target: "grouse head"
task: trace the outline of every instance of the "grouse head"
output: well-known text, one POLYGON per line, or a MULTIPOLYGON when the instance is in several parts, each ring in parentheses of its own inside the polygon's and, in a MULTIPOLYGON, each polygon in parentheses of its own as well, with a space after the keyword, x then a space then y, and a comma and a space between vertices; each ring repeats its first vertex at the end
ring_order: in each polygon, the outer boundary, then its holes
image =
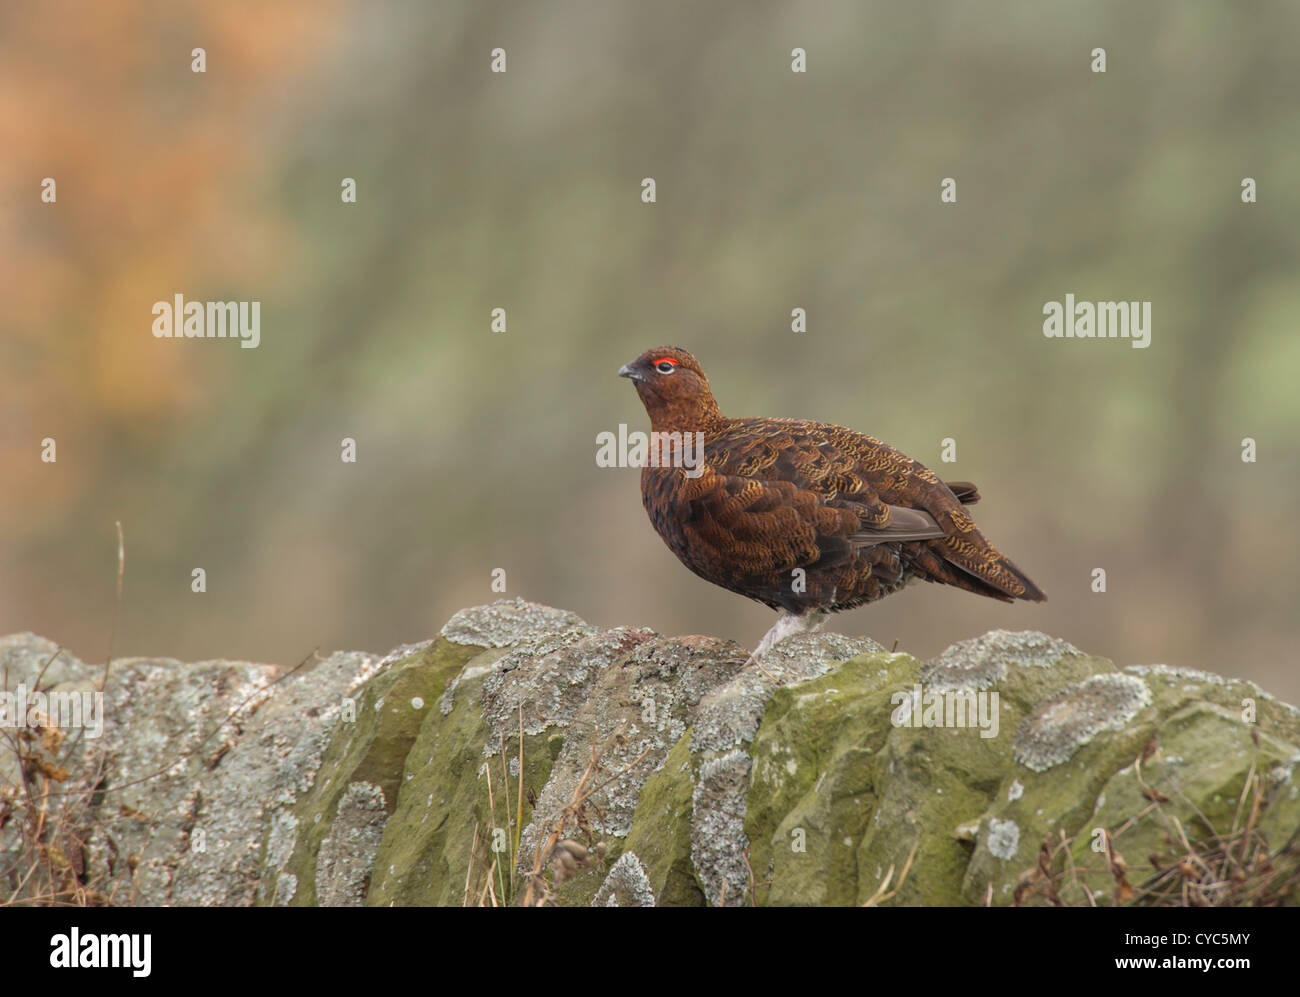
POLYGON ((662 346, 644 352, 635 360, 619 368, 618 375, 632 379, 638 394, 650 417, 652 429, 658 431, 701 431, 722 417, 705 375, 697 360, 685 350, 671 346, 662 346))

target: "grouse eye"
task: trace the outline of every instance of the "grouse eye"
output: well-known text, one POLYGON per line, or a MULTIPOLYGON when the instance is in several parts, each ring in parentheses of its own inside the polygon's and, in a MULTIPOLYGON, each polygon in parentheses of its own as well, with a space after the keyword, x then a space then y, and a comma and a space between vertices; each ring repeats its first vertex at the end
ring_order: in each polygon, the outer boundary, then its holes
POLYGON ((655 365, 655 369, 662 374, 671 374, 677 365, 676 362, 669 359, 660 359, 655 365))

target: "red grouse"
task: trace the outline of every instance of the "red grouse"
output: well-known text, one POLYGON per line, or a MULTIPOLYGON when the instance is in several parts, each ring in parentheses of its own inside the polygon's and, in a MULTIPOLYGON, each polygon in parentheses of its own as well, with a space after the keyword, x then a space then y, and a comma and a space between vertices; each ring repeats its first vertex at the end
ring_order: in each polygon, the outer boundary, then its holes
POLYGON ((963 482, 944 483, 931 470, 873 437, 835 425, 782 418, 728 418, 721 413, 699 362, 683 349, 667 346, 649 350, 618 372, 631 379, 651 419, 652 447, 641 475, 642 500, 657 533, 684 564, 703 579, 781 611, 750 660, 757 660, 786 636, 818 627, 829 613, 853 608, 896 592, 912 579, 943 583, 1003 601, 1044 601, 1047 596, 982 534, 962 506, 979 500, 975 485, 963 482))

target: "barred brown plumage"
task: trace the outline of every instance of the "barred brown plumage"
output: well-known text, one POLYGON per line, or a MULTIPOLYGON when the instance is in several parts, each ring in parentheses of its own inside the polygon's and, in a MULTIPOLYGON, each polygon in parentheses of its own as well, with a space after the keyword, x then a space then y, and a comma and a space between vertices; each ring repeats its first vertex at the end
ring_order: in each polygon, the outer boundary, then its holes
POLYGON ((648 350, 618 373, 632 379, 650 418, 652 434, 673 434, 674 444, 688 434, 703 434, 699 466, 643 466, 641 481, 643 503, 658 535, 687 567, 704 579, 781 611, 781 617, 753 654, 756 660, 788 634, 815 628, 828 614, 878 600, 916 579, 945 584, 1004 601, 1045 601, 1045 593, 984 537, 963 507, 980 499, 973 483, 941 481, 931 470, 875 438, 836 425, 782 418, 728 418, 721 413, 698 361, 684 349, 668 346, 648 350))

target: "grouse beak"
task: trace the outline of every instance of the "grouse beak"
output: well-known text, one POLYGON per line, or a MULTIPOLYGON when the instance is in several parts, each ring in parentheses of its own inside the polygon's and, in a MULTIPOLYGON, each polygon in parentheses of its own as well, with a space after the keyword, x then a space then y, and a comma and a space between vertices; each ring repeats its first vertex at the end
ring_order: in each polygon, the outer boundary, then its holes
POLYGON ((636 381, 642 381, 646 380, 643 374, 627 364, 625 364, 619 368, 618 375, 621 377, 626 377, 636 381))

